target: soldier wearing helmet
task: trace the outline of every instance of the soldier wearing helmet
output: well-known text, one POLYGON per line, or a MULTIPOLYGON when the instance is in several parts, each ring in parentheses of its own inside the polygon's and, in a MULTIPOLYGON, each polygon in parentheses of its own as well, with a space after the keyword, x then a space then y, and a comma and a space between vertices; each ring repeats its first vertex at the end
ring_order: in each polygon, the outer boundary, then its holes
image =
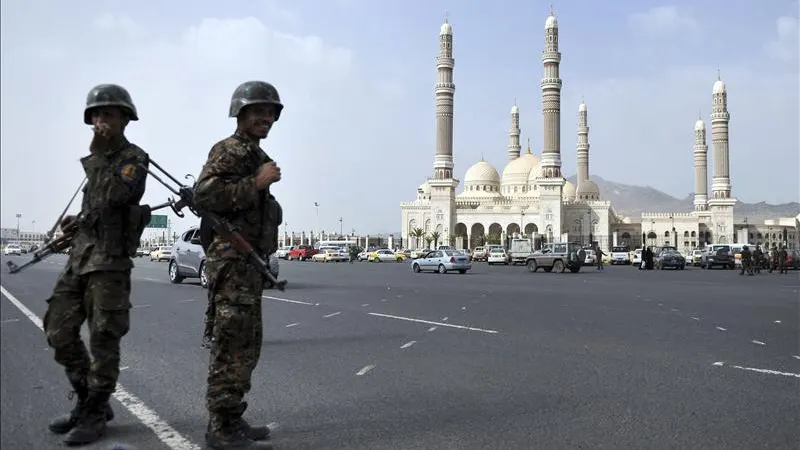
POLYGON ((744 245, 741 252, 741 268, 740 275, 744 275, 745 271, 749 276, 753 276, 752 262, 752 254, 748 246, 744 245))
POLYGON ((65 434, 64 443, 78 445, 94 442, 105 432, 106 423, 115 417, 108 400, 115 389, 119 373, 121 339, 129 330, 129 319, 132 258, 136 253, 141 235, 149 219, 149 208, 138 205, 145 191, 149 156, 143 150, 126 139, 124 132, 129 122, 138 120, 137 110, 127 90, 113 83, 95 86, 88 94, 83 116, 83 123, 94 126, 90 154, 81 159, 87 180, 79 216, 66 216, 60 225, 66 235, 71 235, 71 249, 66 267, 56 282, 43 321, 43 326, 49 346, 53 348, 55 360, 64 367, 68 380, 77 396, 77 404, 71 412, 52 420, 48 427, 55 434, 65 434), (88 321, 92 360, 79 332, 84 321, 88 321))
MULTIPOLYGON (((206 339, 211 340, 211 347, 206 404, 210 416, 206 437, 207 447, 215 449, 272 449, 268 441, 270 431, 267 427, 250 425, 242 416, 247 406, 243 396, 249 391, 251 376, 259 360, 263 335, 261 300, 266 281, 260 271, 247 262, 247 255, 241 254, 221 236, 214 234, 212 228, 201 221, 201 241, 206 252, 209 304, 206 316, 206 339)), ((278 228, 282 220, 282 209, 270 192, 270 186, 281 179, 280 167, 258 146, 281 116, 283 106, 275 86, 262 81, 248 81, 236 88, 230 101, 229 116, 237 119, 235 134, 216 143, 212 148, 195 185, 195 202, 199 209, 219 214, 235 227, 257 252, 266 258, 277 250, 278 228)))

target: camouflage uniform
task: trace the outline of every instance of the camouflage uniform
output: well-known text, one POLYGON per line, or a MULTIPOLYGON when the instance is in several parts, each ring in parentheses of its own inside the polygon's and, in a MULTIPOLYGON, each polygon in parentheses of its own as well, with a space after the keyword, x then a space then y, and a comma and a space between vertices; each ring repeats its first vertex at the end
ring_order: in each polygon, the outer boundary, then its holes
POLYGON ((754 266, 753 266, 755 274, 760 274, 763 264, 763 253, 759 244, 753 252, 754 266))
POLYGON ((782 244, 779 249, 777 253, 778 253, 778 263, 779 273, 783 274, 786 273, 788 274, 788 268, 786 263, 788 254, 787 249, 785 244, 782 244))
POLYGON ((749 275, 753 275, 752 262, 752 255, 750 251, 748 246, 743 246, 741 254, 741 268, 740 275, 744 275, 745 271, 749 275))
MULTIPOLYGON (((147 172, 138 165, 148 166, 149 157, 143 150, 120 136, 103 152, 95 153, 81 159, 88 181, 83 190, 81 212, 76 219, 77 229, 72 240, 68 261, 53 290, 43 321, 43 326, 49 346, 53 348, 55 360, 64 367, 69 381, 78 397, 78 402, 72 412, 54 419, 48 427, 55 433, 68 433, 64 441, 73 444, 93 442, 102 435, 107 421, 114 419, 108 400, 114 391, 119 374, 120 340, 129 330, 129 319, 132 259, 149 216, 149 210, 138 205, 145 191, 147 172), (92 360, 79 332, 84 321, 88 322, 92 360)), ((126 89, 113 85, 101 85, 91 91, 87 100, 85 123, 91 123, 91 108, 103 106, 120 106, 131 120, 138 120, 135 108, 126 89)))
MULTIPOLYGON (((248 404, 242 400, 251 387, 251 376, 259 361, 263 337, 261 301, 263 291, 267 283, 261 272, 220 235, 216 235, 206 251, 209 298, 213 312, 213 337, 211 345, 206 401, 210 419, 206 440, 211 448, 240 448, 255 449, 270 448, 266 442, 255 442, 269 437, 269 428, 251 426, 242 417, 248 404)), ((256 143, 237 133, 214 144, 195 186, 195 201, 199 209, 218 214, 224 218, 263 256, 272 255, 278 248, 278 225, 282 221, 280 207, 267 189, 260 191, 256 189, 255 174, 262 164, 272 161, 256 143)), ((233 96, 230 116, 237 116, 241 107, 255 103, 271 103, 280 106, 277 92, 270 84, 271 92, 259 96, 251 91, 249 99, 241 92, 246 83, 237 89, 233 96)))
POLYGON ((778 252, 777 245, 773 243, 773 244, 772 248, 770 252, 769 269, 769 273, 770 273, 774 272, 772 271, 777 268, 778 260, 778 252))

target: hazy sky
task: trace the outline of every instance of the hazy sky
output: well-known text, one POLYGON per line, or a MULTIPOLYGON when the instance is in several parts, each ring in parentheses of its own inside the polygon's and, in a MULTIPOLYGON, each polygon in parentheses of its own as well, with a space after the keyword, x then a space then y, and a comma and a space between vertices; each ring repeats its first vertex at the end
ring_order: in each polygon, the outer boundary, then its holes
MULTIPOLYGON (((198 174, 213 143, 231 133, 236 123, 226 117, 231 93, 239 83, 254 78, 276 84, 287 107, 264 147, 283 169, 283 180, 272 189, 284 207, 289 231, 315 228, 315 202, 319 202, 320 227, 338 232, 340 216, 346 231, 383 232, 400 230, 399 201, 415 199, 416 187, 432 173, 434 149, 434 83, 439 28, 447 10, 454 29, 455 77, 455 165, 459 177, 482 156, 501 172, 506 160, 510 108, 515 98, 521 110, 523 144, 529 137, 537 154, 542 144, 540 77, 547 3, 516 0, 393 0, 197 1, 81 2, 10 0, 2 2, 2 111, 1 222, 4 227, 16 226, 15 214, 22 213, 21 228, 48 229, 84 176, 78 159, 87 153, 91 132, 81 123, 85 96, 93 84, 120 83, 130 90, 142 120, 130 124, 127 136, 175 175, 198 174)), ((565 174, 575 173, 576 109, 583 94, 589 109, 591 153, 590 172, 613 181, 652 186, 680 198, 692 191, 693 124, 700 113, 707 123, 718 66, 729 91, 732 193, 743 201, 789 202, 798 199, 798 2, 777 0, 755 4, 749 0, 665 3, 642 1, 567 1, 556 2, 562 57, 562 155, 565 174)), ((169 193, 151 177, 144 201, 153 204, 166 200, 169 193)), ((198 221, 172 219, 178 231, 198 221)))

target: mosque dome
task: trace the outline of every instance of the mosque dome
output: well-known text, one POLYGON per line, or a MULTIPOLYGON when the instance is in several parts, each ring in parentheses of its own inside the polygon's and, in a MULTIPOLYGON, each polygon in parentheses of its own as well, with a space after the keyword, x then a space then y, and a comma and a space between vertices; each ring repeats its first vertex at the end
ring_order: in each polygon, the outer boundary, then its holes
POLYGON ((720 79, 719 79, 714 83, 713 88, 713 94, 718 94, 723 93, 726 91, 726 87, 724 82, 720 79))
POLYGON ((585 112, 587 111, 587 107, 585 103, 582 102, 579 106, 578 111, 581 112, 585 112))
POLYGON ((519 109, 517 105, 516 104, 511 107, 511 114, 519 114, 519 109))
POLYGON ((626 216, 622 218, 622 223, 625 224, 631 224, 632 222, 631 218, 627 216, 626 216))
POLYGON ((576 193, 576 189, 574 184, 568 181, 566 181, 562 189, 562 199, 571 201, 575 199, 576 193))
POLYGON ((451 35, 452 33, 452 27, 449 23, 445 22, 441 27, 440 31, 440 35, 451 35))
POLYGON ((423 182, 418 188, 418 192, 428 194, 426 193, 430 193, 430 185, 428 181, 423 182))
POLYGON ((464 177, 464 184, 486 184, 499 185, 500 181, 500 177, 496 169, 488 163, 484 161, 480 161, 468 169, 464 177))
POLYGON ((530 173, 534 166, 539 165, 540 159, 529 151, 528 152, 508 163, 504 169, 502 175, 502 181, 505 185, 506 181, 514 183, 521 178, 521 184, 525 184, 527 181, 530 173))
POLYGON ((705 129, 705 123, 702 119, 698 119, 695 124, 695 131, 701 131, 705 129))
POLYGON ((600 196, 599 188, 596 183, 590 180, 579 183, 577 190, 577 199, 582 200, 598 200, 600 196))
POLYGON ((545 28, 545 29, 549 29, 558 28, 558 23, 556 18, 554 14, 550 13, 552 14, 546 19, 545 28))

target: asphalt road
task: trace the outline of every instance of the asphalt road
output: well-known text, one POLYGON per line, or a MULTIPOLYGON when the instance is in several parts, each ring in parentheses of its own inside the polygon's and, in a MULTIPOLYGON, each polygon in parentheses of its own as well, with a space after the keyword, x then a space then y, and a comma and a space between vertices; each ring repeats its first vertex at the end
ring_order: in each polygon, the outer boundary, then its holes
MULTIPOLYGON (((290 280, 286 292, 264 291, 265 339, 246 414, 251 422, 273 423, 276 449, 406 450, 489 449, 797 449, 800 441, 799 274, 741 277, 735 271, 639 271, 627 266, 562 274, 528 273, 524 267, 490 267, 478 263, 469 274, 413 274, 407 264, 382 263, 332 264, 282 262, 281 275, 290 280)), ((196 283, 169 284, 165 264, 139 260, 134 272, 132 330, 124 341, 120 387, 112 404, 117 414, 103 442, 86 448, 107 449, 116 441, 147 450, 201 448, 207 417, 203 406, 208 353, 200 346, 206 294, 196 283)), ((62 448, 60 440, 45 429, 50 416, 69 409, 68 384, 36 324, 65 258, 58 255, 22 273, 2 276, 3 298, 0 302, 2 422, 1 448, 62 448)))

